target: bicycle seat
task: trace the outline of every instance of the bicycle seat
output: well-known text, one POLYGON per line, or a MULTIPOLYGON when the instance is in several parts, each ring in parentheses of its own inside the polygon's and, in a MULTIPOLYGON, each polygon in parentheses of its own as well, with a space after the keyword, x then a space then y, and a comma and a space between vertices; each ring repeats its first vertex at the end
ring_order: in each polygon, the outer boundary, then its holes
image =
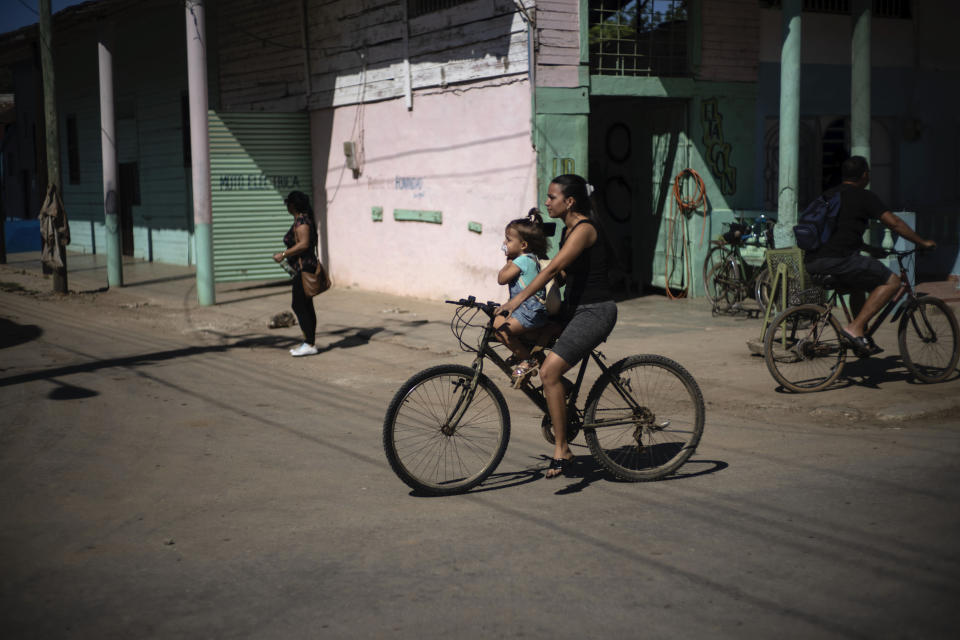
POLYGON ((810 274, 812 283, 821 287, 831 289, 835 288, 837 284, 837 279, 835 275, 831 274, 810 274))

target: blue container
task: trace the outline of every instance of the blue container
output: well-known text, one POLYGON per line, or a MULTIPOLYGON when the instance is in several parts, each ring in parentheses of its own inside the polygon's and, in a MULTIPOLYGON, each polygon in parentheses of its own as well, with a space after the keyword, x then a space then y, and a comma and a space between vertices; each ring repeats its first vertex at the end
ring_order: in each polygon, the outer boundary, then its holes
POLYGON ((37 252, 41 250, 40 220, 8 219, 4 222, 5 240, 6 253, 37 252))

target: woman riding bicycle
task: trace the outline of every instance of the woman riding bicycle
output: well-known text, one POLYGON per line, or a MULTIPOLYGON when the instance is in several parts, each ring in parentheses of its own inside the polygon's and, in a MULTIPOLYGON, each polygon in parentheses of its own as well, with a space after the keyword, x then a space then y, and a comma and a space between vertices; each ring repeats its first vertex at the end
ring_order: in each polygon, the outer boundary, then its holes
POLYGON ((603 239, 601 230, 594 220, 589 196, 592 189, 581 176, 565 173, 553 179, 548 188, 545 204, 549 216, 563 221, 565 227, 562 233, 558 253, 531 283, 498 309, 498 313, 509 314, 558 275, 566 284, 562 316, 565 327, 540 369, 541 381, 554 431, 555 449, 545 477, 552 478, 566 473, 573 458, 566 437, 567 411, 563 375, 608 337, 616 323, 617 309, 609 286, 607 244, 603 239))

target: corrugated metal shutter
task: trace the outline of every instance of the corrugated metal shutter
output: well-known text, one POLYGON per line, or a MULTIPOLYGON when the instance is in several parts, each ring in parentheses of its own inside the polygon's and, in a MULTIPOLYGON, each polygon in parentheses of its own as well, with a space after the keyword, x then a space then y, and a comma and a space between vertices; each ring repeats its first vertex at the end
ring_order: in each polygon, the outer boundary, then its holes
POLYGON ((292 190, 302 191, 312 198, 312 174, 308 115, 304 113, 255 113, 227 114, 210 111, 208 116, 211 160, 212 226, 215 281, 219 282, 276 279, 285 278, 284 272, 272 259, 272 255, 283 248, 282 238, 293 222, 282 200, 292 190))

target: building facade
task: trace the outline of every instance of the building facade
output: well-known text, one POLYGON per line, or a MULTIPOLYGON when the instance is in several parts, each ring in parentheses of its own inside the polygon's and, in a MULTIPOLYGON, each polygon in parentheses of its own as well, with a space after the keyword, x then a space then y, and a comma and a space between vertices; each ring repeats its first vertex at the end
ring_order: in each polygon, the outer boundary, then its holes
MULTIPOLYGON (((504 292, 495 282, 504 225, 542 202, 549 180, 558 173, 582 173, 596 187, 598 216, 616 243, 618 284, 628 293, 654 286, 699 295, 699 267, 711 239, 736 217, 777 216, 781 50, 784 40, 783 9, 776 0, 378 0, 210 1, 206 3, 215 278, 260 279, 282 274, 268 259, 290 221, 281 200, 292 187, 311 193, 319 224, 321 249, 337 285, 436 299, 469 295, 498 300, 504 292)), ((76 250, 102 252, 104 204, 100 156, 96 45, 106 24, 114 33, 120 210, 125 254, 184 265, 194 260, 183 6, 166 0, 102 0, 59 12, 54 21, 64 193, 76 250)), ((947 0, 871 2, 872 188, 896 211, 915 211, 918 231, 939 241, 942 249, 919 264, 921 275, 939 277, 960 272, 957 242, 960 167, 954 149, 960 126, 952 110, 960 66, 946 49, 960 10, 947 0)), ((850 150, 852 4, 859 0, 803 1, 798 202, 803 204, 836 180, 838 163, 850 150)), ((0 38, 0 62, 17 65, 18 87, 37 83, 28 49, 9 34, 0 38)), ((1 185, 8 215, 15 215, 14 190, 22 200, 29 176, 19 175, 1 185)), ((35 113, 37 101, 17 91, 18 112, 35 113)), ((28 138, 18 146, 22 166, 30 163, 28 138)))

